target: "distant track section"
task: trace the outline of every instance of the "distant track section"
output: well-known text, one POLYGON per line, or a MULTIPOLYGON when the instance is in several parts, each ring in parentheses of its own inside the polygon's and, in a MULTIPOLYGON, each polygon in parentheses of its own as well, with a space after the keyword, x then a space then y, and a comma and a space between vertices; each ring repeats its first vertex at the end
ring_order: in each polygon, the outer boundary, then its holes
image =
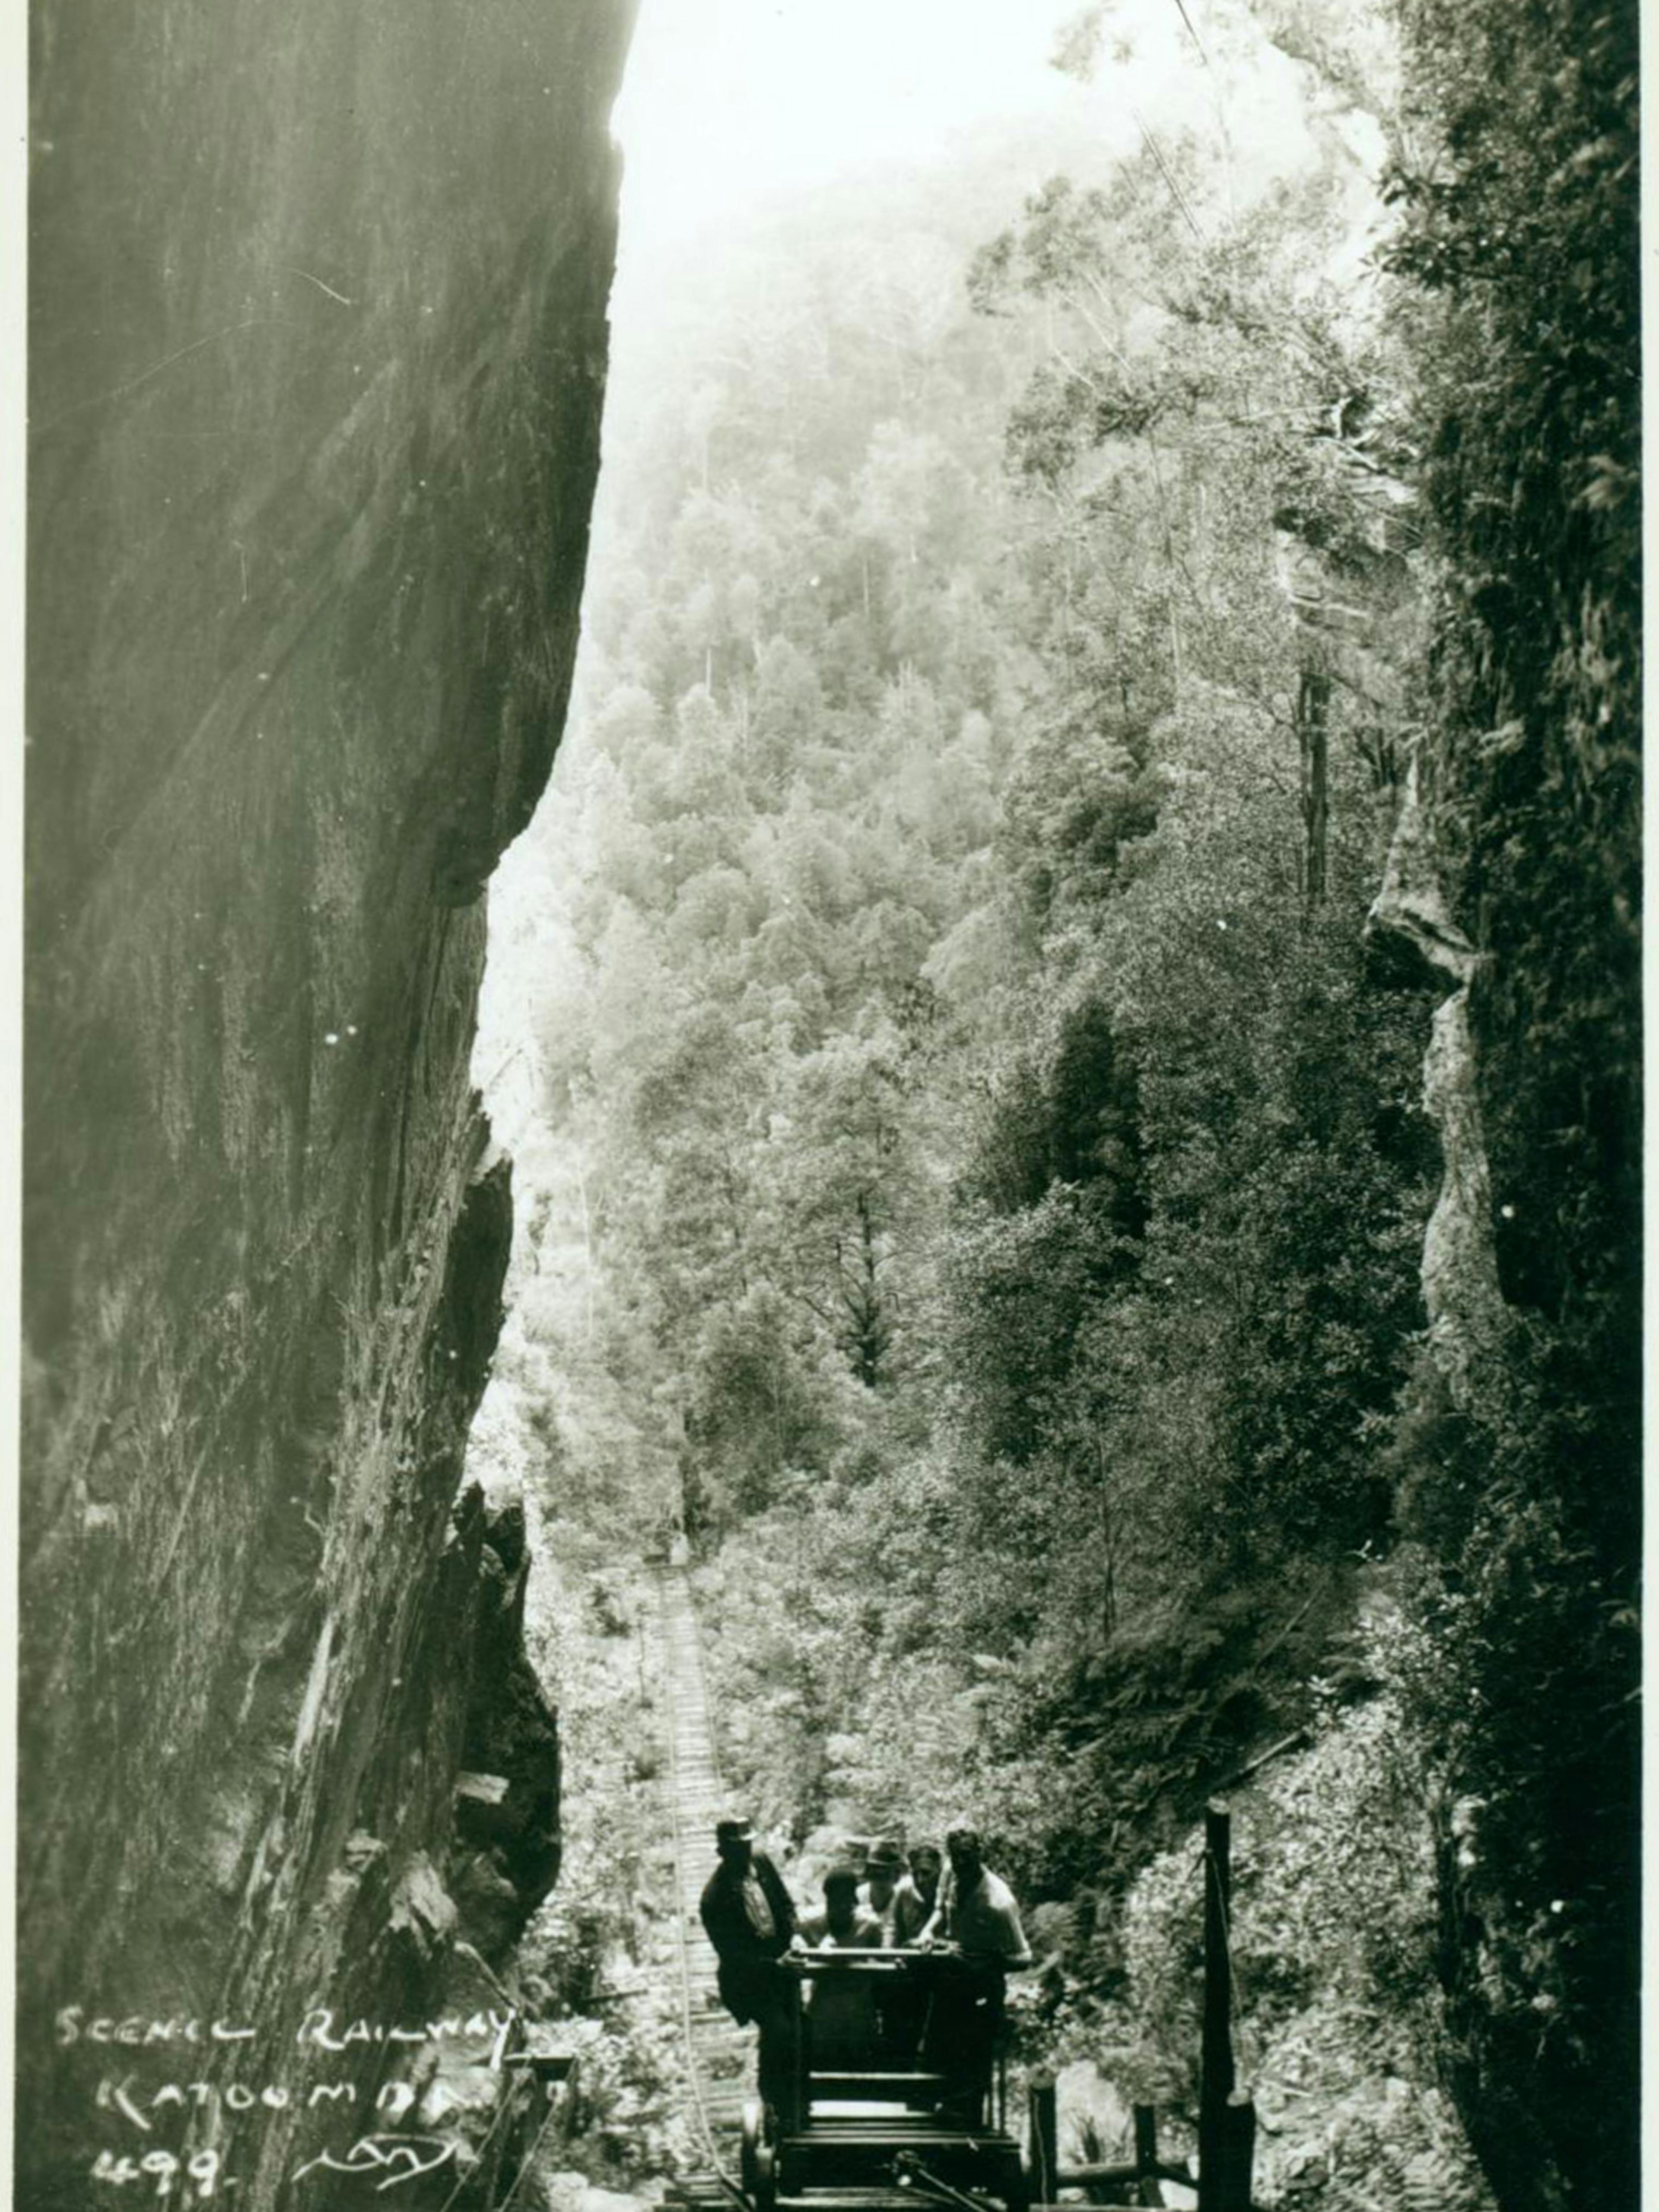
POLYGON ((726 1808, 695 1608, 684 1572, 670 1568, 657 1574, 659 1678, 663 1684, 677 1899, 678 1949, 687 2067, 700 2130, 716 2170, 729 2183, 736 2168, 742 2106, 754 2092, 754 2037, 730 2019, 716 1994, 716 1960, 701 1923, 698 1908, 702 1889, 714 1864, 714 1824, 726 1808))

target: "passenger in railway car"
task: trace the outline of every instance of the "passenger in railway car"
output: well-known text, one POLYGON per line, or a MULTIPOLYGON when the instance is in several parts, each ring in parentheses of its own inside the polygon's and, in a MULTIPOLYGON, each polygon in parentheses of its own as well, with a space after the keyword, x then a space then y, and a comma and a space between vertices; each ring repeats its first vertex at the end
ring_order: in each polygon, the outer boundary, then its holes
POLYGON ((984 1864, 980 1835, 969 1822, 954 1822, 945 1835, 949 1867, 941 1883, 934 1915, 917 1941, 917 1948, 939 1953, 950 1963, 948 1975, 936 1988, 925 2033, 924 2063, 930 2069, 952 2075, 961 2086, 954 2094, 969 2106, 988 2081, 1006 2011, 1006 1975, 1033 1963, 1012 1889, 984 1864))
MULTIPOLYGON (((810 1982, 807 1993, 812 2066, 853 2071, 872 2062, 880 2032, 872 1982, 860 1974, 841 1973, 810 1982)), ((823 1907, 802 1917, 799 1931, 808 1946, 823 1950, 882 1948, 881 1923, 860 1905, 858 1873, 851 1865, 836 1865, 823 1878, 823 1907)))
POLYGON ((979 1832, 969 1821, 958 1821, 947 1831, 945 1849, 950 1866, 939 1885, 934 1912, 923 1935, 933 1942, 951 1943, 963 1958, 993 1963, 1007 1972, 1031 1965, 1031 1955, 1012 1889, 985 1865, 979 1832))
MULTIPOLYGON (((918 1896, 908 1872, 904 1850, 896 1838, 883 1838, 872 1846, 866 1861, 866 1878, 858 1893, 860 1907, 880 1924, 882 1948, 896 1949, 908 1940, 909 1920, 919 1926, 927 1917, 925 1911, 917 1920, 918 1896)), ((896 2057, 915 2046, 914 2028, 920 2026, 915 1988, 890 1979, 883 1984, 877 2004, 883 2050, 896 2057)))
MULTIPOLYGON (((910 1855, 909 1869, 891 1883, 890 1904, 884 1921, 884 1942, 889 1948, 912 1949, 934 1914, 943 1856, 935 1845, 918 1844, 910 1855)), ((928 1991, 921 1980, 908 1973, 883 1987, 880 2005, 884 2043, 891 2063, 902 2067, 915 2063, 927 2016, 928 1991)), ((896 1844, 878 1844, 869 1863, 866 1901, 873 1911, 881 1894, 877 1881, 878 1863, 890 1850, 896 1859, 902 1856, 896 1844)))
POLYGON ((894 1949, 906 1939, 900 1932, 900 1920, 906 1905, 915 1899, 916 1893, 907 1869, 905 1854, 896 1838, 882 1838, 872 1846, 866 1862, 866 1877, 858 1892, 859 1906, 880 1924, 882 1947, 894 1949))
POLYGON ((757 2085, 762 2101, 773 2106, 783 2125, 792 2124, 794 2089, 793 2055, 793 1993, 778 1962, 791 1950, 804 1948, 793 1901, 769 1857, 754 1849, 752 1824, 744 1816, 721 1818, 714 1832, 719 1863, 702 1893, 699 1914, 718 1960, 718 1989, 722 2002, 739 2025, 756 2024, 758 2033, 757 2085))
POLYGON ((819 1948, 882 1948, 880 1922, 862 1905, 858 1874, 851 1865, 838 1863, 823 1876, 823 1905, 799 1917, 799 1931, 806 1944, 819 1948))
POLYGON ((896 1931, 897 1946, 908 1947, 915 1943, 934 1915, 943 1867, 943 1856, 938 1847, 928 1843, 916 1845, 909 1856, 909 1870, 907 1881, 898 1886, 896 1895, 896 1931))

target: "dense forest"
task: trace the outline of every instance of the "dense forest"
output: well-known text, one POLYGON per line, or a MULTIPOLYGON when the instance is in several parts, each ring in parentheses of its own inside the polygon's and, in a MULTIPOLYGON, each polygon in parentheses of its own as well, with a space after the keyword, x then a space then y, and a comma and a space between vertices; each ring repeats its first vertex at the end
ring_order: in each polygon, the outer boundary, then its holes
MULTIPOLYGON (((1209 1795, 1290 1738, 1303 1759, 1241 1883, 1241 1955, 1259 2035, 1386 2042, 1391 2069, 1453 2100, 1484 2180, 1424 2122, 1372 2145, 1370 2183, 1310 2173, 1280 2201, 1358 2207, 1376 2201, 1583 2209, 1635 2202, 1639 1480, 1639 544, 1635 9, 1591 0, 1400 0, 1384 14, 1319 0, 1238 0, 1190 33, 1212 128, 1145 124, 1127 157, 987 134, 945 169, 878 174, 758 221, 744 257, 672 300, 650 361, 617 364, 576 715, 548 807, 496 890, 484 1076, 518 1062, 520 1226, 513 1314, 477 1449, 533 1466, 590 1556, 636 1559, 679 1530, 693 1543, 735 1779, 762 1821, 801 1846, 824 1827, 930 1829, 966 1806, 1048 1934, 1023 2032, 1036 2050, 1120 2049, 1129 2072, 1168 2073, 1187 2002, 1158 1961, 1181 1838, 1209 1795), (1266 87, 1279 143, 1266 160, 1243 109, 1266 87)), ((1134 68, 1104 7, 1072 24, 1056 60, 1080 75, 1134 68)))

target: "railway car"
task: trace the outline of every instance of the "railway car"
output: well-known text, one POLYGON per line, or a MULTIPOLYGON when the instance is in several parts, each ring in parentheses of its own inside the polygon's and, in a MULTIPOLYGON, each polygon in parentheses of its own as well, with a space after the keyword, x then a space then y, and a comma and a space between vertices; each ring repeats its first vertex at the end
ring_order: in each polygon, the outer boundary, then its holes
POLYGON ((974 2002, 959 1960, 949 1954, 848 1949, 812 1952, 791 1959, 793 2109, 778 2113, 753 2101, 744 2114, 740 2182, 752 2212, 914 2212, 925 2203, 1029 2212, 1032 2195, 1028 2163, 1007 2125, 1006 2069, 994 2034, 940 2035, 930 2033, 933 2022, 974 2002), (911 2024, 908 2034, 878 2033, 857 2057, 813 2033, 813 2015, 827 2018, 826 1996, 851 1994, 842 1977, 867 1981, 872 2011, 890 2023, 897 2015, 911 2024))

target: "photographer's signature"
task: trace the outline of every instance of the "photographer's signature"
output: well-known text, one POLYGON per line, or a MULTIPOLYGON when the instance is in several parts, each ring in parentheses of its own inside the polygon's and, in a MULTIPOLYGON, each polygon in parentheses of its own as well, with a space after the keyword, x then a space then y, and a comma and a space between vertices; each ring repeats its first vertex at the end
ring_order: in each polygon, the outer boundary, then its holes
POLYGON ((363 2176, 378 2175, 377 2194, 440 2168, 455 2154, 456 2142, 453 2137, 398 2134, 374 2134, 360 2138, 343 2156, 325 2150, 298 2169, 292 2178, 296 2182, 319 2168, 338 2173, 363 2176))

